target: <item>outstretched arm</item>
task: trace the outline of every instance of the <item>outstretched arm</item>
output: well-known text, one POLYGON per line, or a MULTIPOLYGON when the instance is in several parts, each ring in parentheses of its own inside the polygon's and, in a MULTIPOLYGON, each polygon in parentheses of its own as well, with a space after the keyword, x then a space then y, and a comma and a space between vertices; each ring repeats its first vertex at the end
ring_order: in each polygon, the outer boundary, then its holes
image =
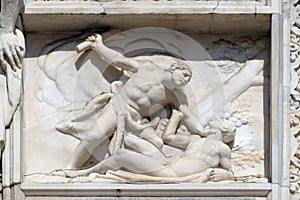
POLYGON ((16 20, 19 12, 21 1, 22 0, 1 0, 0 24, 0 62, 1 66, 5 71, 9 65, 13 70, 16 70, 16 67, 21 68, 21 61, 23 58, 23 48, 19 45, 17 36, 14 34, 16 20))
POLYGON ((122 54, 114 50, 107 47, 103 44, 103 40, 101 35, 97 34, 96 35, 90 36, 86 41, 82 43, 77 46, 77 51, 80 52, 85 50, 90 49, 94 50, 102 59, 108 63, 125 70, 133 72, 136 72, 138 67, 138 62, 131 58, 124 57, 122 54))
POLYGON ((183 117, 182 119, 188 127, 189 129, 203 137, 207 136, 209 134, 204 128, 201 123, 199 119, 187 106, 182 104, 182 105, 179 106, 179 110, 183 113, 183 117))

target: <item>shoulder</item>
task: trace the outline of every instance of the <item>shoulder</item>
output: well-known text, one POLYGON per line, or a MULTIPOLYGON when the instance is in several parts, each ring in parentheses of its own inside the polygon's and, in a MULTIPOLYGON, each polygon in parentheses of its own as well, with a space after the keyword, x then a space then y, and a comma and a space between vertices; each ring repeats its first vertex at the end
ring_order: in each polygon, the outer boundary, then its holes
POLYGON ((217 143, 220 153, 220 154, 224 155, 222 154, 227 154, 231 152, 230 147, 226 144, 220 141, 219 143, 218 141, 218 145, 217 143))
POLYGON ((158 55, 154 55, 150 56, 138 56, 134 58, 139 62, 150 62, 163 69, 167 69, 172 64, 178 60, 178 59, 175 58, 170 56, 158 55))

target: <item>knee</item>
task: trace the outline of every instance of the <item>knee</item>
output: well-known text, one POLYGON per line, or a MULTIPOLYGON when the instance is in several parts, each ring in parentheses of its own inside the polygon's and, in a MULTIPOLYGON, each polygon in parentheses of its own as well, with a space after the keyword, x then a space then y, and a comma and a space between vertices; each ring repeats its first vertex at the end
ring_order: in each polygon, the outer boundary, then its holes
POLYGON ((131 148, 136 146, 137 142, 136 136, 129 134, 124 138, 124 143, 125 147, 127 147, 131 148))
POLYGON ((149 141, 157 147, 157 148, 161 149, 162 148, 164 144, 162 139, 161 138, 157 136, 158 137, 154 137, 149 141))
POLYGON ((104 134, 99 134, 98 132, 96 133, 90 134, 85 137, 83 141, 84 144, 91 146, 96 146, 98 145, 107 139, 109 139, 109 136, 108 136, 104 134))

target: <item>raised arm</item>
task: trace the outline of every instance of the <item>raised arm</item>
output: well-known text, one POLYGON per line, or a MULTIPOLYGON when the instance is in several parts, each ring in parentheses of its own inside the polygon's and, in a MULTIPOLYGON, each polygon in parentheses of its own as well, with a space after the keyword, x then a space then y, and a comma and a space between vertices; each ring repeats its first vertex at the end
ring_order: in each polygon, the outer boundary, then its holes
POLYGON ((101 58, 109 64, 115 65, 114 66, 128 71, 135 72, 136 72, 138 67, 138 63, 135 59, 125 57, 120 53, 114 50, 107 47, 103 44, 103 40, 101 35, 97 34, 96 35, 90 36, 86 41, 82 43, 77 46, 77 51, 79 52, 84 51, 88 49, 91 49, 95 51, 101 58))
POLYGON ((0 62, 1 66, 5 71, 9 65, 13 70, 16 70, 16 67, 21 68, 21 61, 23 57, 24 52, 21 51, 25 50, 19 44, 18 38, 15 33, 15 25, 19 11, 21 2, 21 0, 1 0, 0 24, 0 62))

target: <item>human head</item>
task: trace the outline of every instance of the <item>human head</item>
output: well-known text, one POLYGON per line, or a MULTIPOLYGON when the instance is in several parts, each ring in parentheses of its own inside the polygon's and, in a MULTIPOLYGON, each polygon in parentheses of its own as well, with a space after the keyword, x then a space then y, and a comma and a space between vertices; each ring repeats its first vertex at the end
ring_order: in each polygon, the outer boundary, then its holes
POLYGON ((177 62, 172 63, 170 67, 166 70, 172 73, 172 79, 176 86, 177 87, 182 87, 186 85, 190 80, 192 76, 192 73, 191 68, 187 63, 180 60, 175 61, 177 62))
POLYGON ((228 143, 232 141, 234 138, 236 134, 236 127, 234 123, 228 120, 224 119, 213 119, 209 124, 210 128, 220 129, 222 136, 222 140, 224 143, 228 143))
POLYGON ((228 120, 224 120, 224 121, 223 125, 221 129, 222 133, 222 140, 224 143, 228 143, 232 141, 235 137, 236 133, 236 127, 234 123, 228 120))

